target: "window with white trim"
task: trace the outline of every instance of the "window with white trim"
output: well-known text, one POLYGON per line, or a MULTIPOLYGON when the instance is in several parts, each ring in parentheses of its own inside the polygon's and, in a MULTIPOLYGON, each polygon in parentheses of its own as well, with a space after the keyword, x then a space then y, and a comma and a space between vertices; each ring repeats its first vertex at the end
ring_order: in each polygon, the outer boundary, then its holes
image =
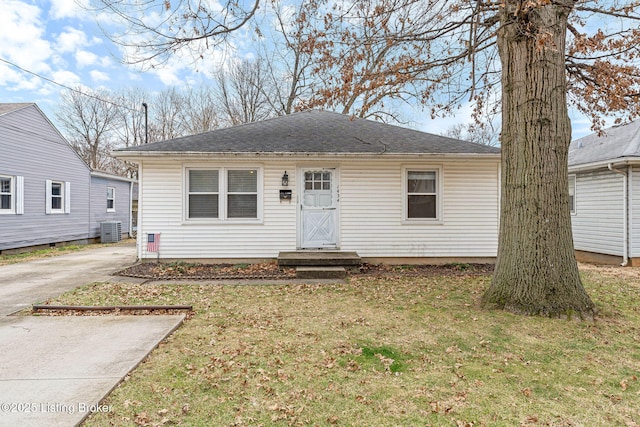
POLYGON ((435 221, 440 220, 440 169, 436 168, 430 169, 406 168, 404 176, 405 178, 405 219, 410 221, 415 220, 422 220, 435 221))
POLYGON ((70 182, 46 180, 46 193, 45 210, 46 214, 53 214, 70 213, 70 182))
POLYGON ((254 168, 220 168, 212 169, 186 168, 186 219, 191 220, 207 219, 234 220, 260 219, 260 200, 259 183, 260 169, 254 168))
POLYGON ((106 201, 107 207, 107 212, 114 212, 116 211, 115 206, 115 188, 113 187, 107 187, 106 201))
POLYGON ((258 200, 257 183, 257 170, 250 169, 248 170, 234 170, 227 170, 227 218, 257 218, 257 204, 258 200))
POLYGON ((10 176, 0 176, 0 213, 14 213, 15 200, 14 177, 10 176))
POLYGON ((571 215, 576 213, 576 196, 575 198, 576 190, 576 175, 569 175, 568 179, 569 185, 569 201, 571 215))

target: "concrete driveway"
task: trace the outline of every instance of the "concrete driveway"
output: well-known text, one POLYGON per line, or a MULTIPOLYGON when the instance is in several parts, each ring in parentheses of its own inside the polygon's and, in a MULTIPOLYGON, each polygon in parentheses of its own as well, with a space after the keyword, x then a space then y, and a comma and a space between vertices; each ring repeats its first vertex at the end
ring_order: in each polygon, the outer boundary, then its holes
POLYGON ((77 426, 92 412, 112 410, 108 406, 100 404, 101 400, 165 338, 173 332, 184 320, 184 316, 89 316, 83 317, 13 316, 9 314, 79 286, 98 281, 123 281, 109 274, 135 262, 135 245, 116 245, 87 249, 80 252, 4 266, 0 266, 0 426, 77 426))
POLYGON ((116 271, 136 262, 136 251, 135 244, 125 244, 87 249, 80 251, 52 257, 0 266, 0 315, 7 315, 20 310, 31 305, 59 295, 76 287, 98 281, 115 280, 110 275, 116 271))

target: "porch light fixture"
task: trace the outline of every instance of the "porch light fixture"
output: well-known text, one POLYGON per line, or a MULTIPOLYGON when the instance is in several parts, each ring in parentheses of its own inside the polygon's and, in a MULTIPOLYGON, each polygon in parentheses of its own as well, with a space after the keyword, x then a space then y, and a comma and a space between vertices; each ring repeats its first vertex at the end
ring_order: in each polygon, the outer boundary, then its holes
POLYGON ((286 186, 285 187, 289 185, 289 177, 286 171, 285 171, 282 177, 282 186, 286 186))

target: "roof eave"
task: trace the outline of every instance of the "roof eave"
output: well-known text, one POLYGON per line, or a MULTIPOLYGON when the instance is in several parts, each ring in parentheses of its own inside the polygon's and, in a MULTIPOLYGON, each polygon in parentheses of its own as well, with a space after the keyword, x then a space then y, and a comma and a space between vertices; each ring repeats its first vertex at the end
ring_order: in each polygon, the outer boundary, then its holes
POLYGON ((459 158, 463 157, 468 158, 500 158, 500 153, 396 153, 387 152, 381 153, 366 152, 348 153, 324 152, 193 152, 155 151, 151 152, 147 151, 116 151, 112 153, 116 158, 129 159, 158 158, 181 157, 179 158, 191 157, 230 157, 235 158, 260 157, 264 158, 275 157, 360 157, 366 156, 373 158, 382 156, 387 157, 397 157, 401 158, 412 157, 454 157, 459 158))
POLYGON ((587 163, 575 165, 570 165, 568 168, 569 172, 572 173, 588 171, 592 170, 605 169, 610 165, 613 167, 628 166, 633 166, 640 165, 640 157, 635 157, 631 156, 629 157, 623 157, 612 159, 602 160, 594 162, 587 163))

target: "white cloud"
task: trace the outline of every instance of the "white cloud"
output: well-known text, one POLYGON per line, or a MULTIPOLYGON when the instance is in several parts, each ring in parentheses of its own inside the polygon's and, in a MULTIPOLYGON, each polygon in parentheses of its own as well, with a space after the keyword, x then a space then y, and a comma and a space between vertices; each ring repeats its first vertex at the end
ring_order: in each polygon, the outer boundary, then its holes
POLYGON ((53 73, 53 80, 60 84, 72 87, 79 85, 81 82, 81 78, 76 74, 72 72, 63 70, 61 71, 57 71, 53 73))
POLYGON ((107 73, 100 71, 96 70, 92 70, 89 74, 90 74, 92 80, 97 83, 98 82, 105 82, 110 81, 110 77, 107 73))
POLYGON ((0 16, 0 57, 17 64, 22 67, 35 72, 46 72, 49 68, 45 61, 52 55, 51 43, 44 39, 44 31, 45 26, 40 19, 41 10, 36 6, 15 0, 3 1, 0 16))
POLYGON ((79 68, 83 68, 83 67, 95 65, 98 61, 98 56, 91 52, 84 50, 80 50, 75 53, 76 62, 79 68))
POLYGON ((69 52, 74 52, 80 48, 84 47, 89 45, 86 34, 82 31, 74 28, 66 27, 64 31, 57 38, 57 48, 58 52, 64 53, 69 52))
POLYGON ((89 2, 82 0, 50 0, 51 6, 49 13, 50 17, 54 19, 73 18, 79 18, 88 13, 83 7, 87 6, 89 2))

